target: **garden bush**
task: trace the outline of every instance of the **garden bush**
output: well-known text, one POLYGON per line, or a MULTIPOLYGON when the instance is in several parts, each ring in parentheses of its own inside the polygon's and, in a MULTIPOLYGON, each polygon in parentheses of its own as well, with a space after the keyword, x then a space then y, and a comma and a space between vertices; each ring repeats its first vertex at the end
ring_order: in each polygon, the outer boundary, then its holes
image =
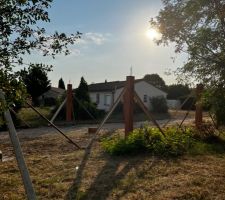
POLYGON ((141 152, 148 152, 152 153, 156 155, 165 156, 178 156, 184 154, 190 147, 193 141, 192 136, 192 129, 186 129, 185 133, 182 131, 175 128, 169 128, 165 130, 165 136, 163 136, 161 132, 155 128, 146 127, 137 129, 130 133, 126 140, 119 135, 116 135, 112 137, 108 138, 103 138, 101 143, 106 152, 112 155, 120 155, 133 154, 137 154, 141 152))
POLYGON ((165 97, 161 96, 157 96, 159 97, 152 97, 150 100, 151 105, 150 106, 152 107, 152 111, 156 113, 166 113, 168 112, 168 108, 167 103, 165 97))

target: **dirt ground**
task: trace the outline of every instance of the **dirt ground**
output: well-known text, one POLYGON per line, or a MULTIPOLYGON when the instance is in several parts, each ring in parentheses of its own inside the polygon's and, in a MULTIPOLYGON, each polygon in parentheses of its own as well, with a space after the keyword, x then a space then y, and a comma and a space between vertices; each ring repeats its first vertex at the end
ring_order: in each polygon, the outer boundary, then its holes
MULTIPOLYGON (((99 139, 95 140, 91 145, 89 149, 78 150, 63 137, 50 127, 43 127, 36 129, 30 129, 18 130, 18 136, 20 140, 25 159, 29 170, 38 199, 44 200, 53 199, 63 199, 67 200, 71 199, 110 200, 114 199, 133 200, 167 200, 171 199, 176 200, 204 200, 212 199, 225 200, 225 154, 186 155, 177 159, 163 159, 149 154, 145 154, 137 156, 113 157, 105 153, 101 147, 99 139)), ((7 132, 0 132, 0 149, 3 153, 3 160, 5 161, 0 163, 0 200, 19 200, 26 199, 20 175, 14 155, 10 140, 7 132)), ((87 127, 93 127, 93 125, 84 125, 80 126, 60 127, 66 134, 84 148, 90 142, 93 135, 87 133, 87 127)), ((123 131, 123 124, 106 124, 103 129, 101 135, 105 134, 109 135, 114 133, 123 131)), ((144 122, 135 123, 135 127, 141 126, 144 122)), ((166 122, 160 121, 160 125, 166 122)), ((190 117, 189 122, 194 120, 190 117)), ((173 123, 181 122, 175 120, 173 123)))

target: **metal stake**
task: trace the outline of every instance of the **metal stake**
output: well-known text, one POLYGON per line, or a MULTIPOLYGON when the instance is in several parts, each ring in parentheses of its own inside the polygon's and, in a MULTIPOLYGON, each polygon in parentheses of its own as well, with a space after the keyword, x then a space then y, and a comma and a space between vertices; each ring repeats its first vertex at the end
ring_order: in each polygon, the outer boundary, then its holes
MULTIPOLYGON (((22 178, 25 190, 27 195, 27 199, 30 200, 36 200, 36 197, 35 192, 33 187, 32 182, 30 178, 29 172, 26 165, 23 155, 19 140, 17 136, 17 135, 14 124, 13 123, 9 110, 8 109, 4 111, 4 117, 6 121, 8 127, 9 133, 10 138, 12 143, 16 158, 20 171, 22 178)), ((0 91, 0 98, 6 105, 6 103, 3 91, 1 89, 0 91)))

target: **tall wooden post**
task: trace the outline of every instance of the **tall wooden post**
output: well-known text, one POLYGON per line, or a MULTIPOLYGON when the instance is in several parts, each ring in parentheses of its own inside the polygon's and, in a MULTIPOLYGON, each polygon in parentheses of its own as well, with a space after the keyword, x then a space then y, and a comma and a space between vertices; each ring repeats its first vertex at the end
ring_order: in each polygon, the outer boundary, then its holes
POLYGON ((72 84, 68 84, 67 87, 67 94, 66 109, 66 120, 67 122, 71 122, 72 120, 72 109, 73 111, 72 105, 73 107, 72 98, 72 84))
POLYGON ((201 97, 203 90, 204 87, 203 84, 198 84, 196 88, 196 107, 195 118, 195 122, 196 128, 197 128, 201 127, 202 123, 203 119, 202 121, 203 115, 203 110, 201 101, 201 97))
POLYGON ((125 86, 125 91, 126 89, 124 96, 124 104, 123 109, 124 107, 124 112, 125 130, 125 137, 127 137, 130 132, 133 131, 133 116, 134 98, 134 76, 127 76, 127 78, 125 86))

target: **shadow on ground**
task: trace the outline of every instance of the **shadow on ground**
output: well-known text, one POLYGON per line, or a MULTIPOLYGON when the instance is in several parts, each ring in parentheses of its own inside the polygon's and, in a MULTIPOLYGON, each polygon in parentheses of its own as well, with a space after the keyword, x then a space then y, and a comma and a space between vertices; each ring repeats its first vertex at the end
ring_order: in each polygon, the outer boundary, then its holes
MULTIPOLYGON (((85 153, 78 170, 74 181, 69 190, 65 198, 67 200, 84 200, 88 199, 95 200, 103 200, 107 199, 111 194, 112 196, 112 191, 117 188, 120 183, 132 169, 134 169, 140 165, 142 161, 139 160, 137 156, 124 158, 120 157, 113 157, 105 154, 101 152, 100 158, 105 163, 103 167, 99 171, 92 181, 90 186, 85 191, 81 192, 80 188, 82 181, 85 181, 84 171, 87 166, 87 163, 90 157, 94 142, 93 140, 89 148, 85 150, 85 153)), ((128 192, 132 185, 129 186, 130 182, 119 195, 117 194, 116 198, 122 197, 128 192)), ((139 173, 138 176, 143 176, 146 169, 142 172, 143 174, 139 173)), ((151 164, 147 170, 150 170, 154 163, 151 164)))

